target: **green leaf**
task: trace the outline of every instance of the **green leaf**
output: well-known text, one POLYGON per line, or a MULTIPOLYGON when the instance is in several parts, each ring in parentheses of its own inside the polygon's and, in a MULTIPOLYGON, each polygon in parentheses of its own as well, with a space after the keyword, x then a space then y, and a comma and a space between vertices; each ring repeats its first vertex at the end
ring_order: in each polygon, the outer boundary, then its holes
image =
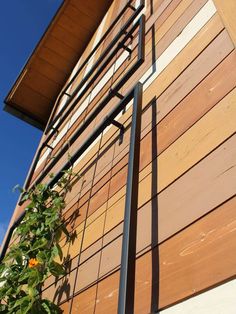
POLYGON ((46 313, 51 314, 51 312, 50 308, 47 303, 43 302, 42 305, 42 306, 46 313))
POLYGON ((0 305, 0 313, 3 314, 7 314, 8 313, 8 309, 7 305, 1 304, 0 305))
POLYGON ((50 301, 46 299, 43 299, 41 302, 41 304, 44 309, 46 313, 51 314, 61 314, 63 311, 56 305, 50 301))
POLYGON ((28 200, 25 216, 22 222, 16 229, 14 233, 14 238, 18 237, 17 244, 10 247, 6 256, 0 266, 0 300, 6 300, 7 305, 0 303, 0 313, 17 314, 45 314, 49 313, 56 314, 62 313, 59 307, 48 300, 41 300, 40 292, 40 288, 47 277, 51 274, 57 277, 66 273, 63 265, 52 260, 58 256, 63 260, 63 253, 59 242, 62 236, 62 232, 67 236, 67 240, 72 238, 70 234, 67 230, 62 218, 62 210, 65 206, 65 199, 66 195, 73 185, 69 182, 76 176, 71 168, 63 173, 64 174, 57 184, 61 186, 61 190, 57 191, 46 184, 39 184, 34 188, 27 191, 23 189, 18 185, 14 188, 19 190, 23 195, 23 200, 28 200), (34 266, 27 264, 31 258, 36 258, 39 263, 34 266))
POLYGON ((48 243, 48 240, 45 238, 43 237, 37 240, 36 241, 33 245, 30 250, 31 251, 37 250, 37 249, 45 247, 48 243))
POLYGON ((34 300, 36 296, 38 293, 37 289, 30 286, 28 287, 28 291, 29 297, 32 299, 30 300, 34 300))
POLYGON ((53 259, 58 256, 59 256, 60 260, 64 259, 63 258, 63 253, 61 248, 59 244, 55 244, 53 248, 52 249, 52 257, 53 259))
POLYGON ((63 266, 58 263, 54 261, 50 261, 52 262, 49 265, 49 269, 52 275, 55 275, 53 276, 57 277, 61 275, 65 275, 65 270, 63 266))
POLYGON ((20 305, 20 308, 21 314, 25 314, 29 312, 31 308, 32 304, 32 301, 31 300, 28 296, 26 297, 25 298, 20 305))
MULTIPOLYGON (((28 193, 24 193, 22 199, 20 200, 25 201, 29 199, 29 194, 28 193)), ((27 208, 28 208, 28 207, 27 206, 27 208)))
POLYGON ((25 296, 17 300, 16 301, 12 307, 10 307, 10 313, 16 313, 15 311, 17 310, 14 310, 18 307, 20 307, 20 313, 23 314, 27 313, 30 309, 31 305, 31 300, 29 296, 25 296))
POLYGON ((32 287, 36 287, 38 284, 42 282, 43 278, 43 274, 36 268, 32 268, 30 273, 28 281, 28 285, 32 287))
POLYGON ((40 261, 38 262, 42 264, 45 263, 47 261, 48 257, 45 251, 42 251, 38 252, 37 256, 36 256, 38 261, 40 261))
POLYGON ((58 228, 55 233, 55 241, 59 242, 61 238, 62 232, 61 228, 58 228))
POLYGON ((59 215, 57 211, 53 212, 52 212, 50 216, 45 219, 45 224, 51 228, 52 230, 55 229, 56 225, 55 227, 55 222, 57 222, 59 218, 59 215))
POLYGON ((31 269, 29 268, 27 268, 23 270, 20 276, 19 281, 20 282, 24 282, 29 278, 31 274, 31 269))

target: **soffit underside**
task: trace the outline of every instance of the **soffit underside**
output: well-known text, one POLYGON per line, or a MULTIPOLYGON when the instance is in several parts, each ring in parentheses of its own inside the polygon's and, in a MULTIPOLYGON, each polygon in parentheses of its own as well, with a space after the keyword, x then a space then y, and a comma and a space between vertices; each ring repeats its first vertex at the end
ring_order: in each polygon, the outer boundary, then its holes
POLYGON ((61 6, 27 62, 10 91, 5 100, 5 110, 23 120, 39 128, 43 129, 47 122, 53 106, 60 91, 71 73, 79 58, 88 44, 113 0, 101 0, 97 1, 91 0, 65 0, 61 6))

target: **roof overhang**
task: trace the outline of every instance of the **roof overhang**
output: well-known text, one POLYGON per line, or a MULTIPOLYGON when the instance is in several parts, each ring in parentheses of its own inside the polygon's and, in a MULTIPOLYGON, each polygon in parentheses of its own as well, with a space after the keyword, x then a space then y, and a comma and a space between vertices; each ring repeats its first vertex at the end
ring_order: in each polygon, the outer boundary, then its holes
POLYGON ((40 129, 44 129, 56 99, 60 91, 67 80, 77 62, 93 35, 112 2, 112 0, 65 0, 60 7, 51 22, 41 39, 26 63, 6 98, 4 110, 40 129))

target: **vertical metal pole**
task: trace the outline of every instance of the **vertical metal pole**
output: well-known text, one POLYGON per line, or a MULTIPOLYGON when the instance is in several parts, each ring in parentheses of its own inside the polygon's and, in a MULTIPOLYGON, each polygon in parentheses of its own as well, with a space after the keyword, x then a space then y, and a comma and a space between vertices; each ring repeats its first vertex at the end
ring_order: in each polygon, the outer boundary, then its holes
POLYGON ((135 273, 136 245, 137 223, 138 188, 139 178, 139 169, 140 147, 141 120, 142 108, 142 84, 138 83, 134 90, 133 110, 130 140, 130 148, 128 166, 127 188, 126 195, 125 210, 124 223, 121 260, 120 281, 119 291, 118 310, 118 314, 133 314, 134 308, 135 273))

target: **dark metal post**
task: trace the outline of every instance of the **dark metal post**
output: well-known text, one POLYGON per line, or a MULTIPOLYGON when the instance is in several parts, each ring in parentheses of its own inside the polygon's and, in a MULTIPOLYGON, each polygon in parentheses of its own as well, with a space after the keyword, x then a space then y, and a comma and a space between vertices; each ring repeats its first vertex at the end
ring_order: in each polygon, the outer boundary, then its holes
POLYGON ((126 195, 125 210, 124 223, 121 260, 120 281, 119 293, 118 310, 118 314, 133 314, 134 308, 135 273, 136 245, 137 223, 138 190, 139 176, 140 141, 142 105, 142 84, 138 83, 135 88, 131 130, 130 141, 130 148, 128 166, 127 188, 126 195))

